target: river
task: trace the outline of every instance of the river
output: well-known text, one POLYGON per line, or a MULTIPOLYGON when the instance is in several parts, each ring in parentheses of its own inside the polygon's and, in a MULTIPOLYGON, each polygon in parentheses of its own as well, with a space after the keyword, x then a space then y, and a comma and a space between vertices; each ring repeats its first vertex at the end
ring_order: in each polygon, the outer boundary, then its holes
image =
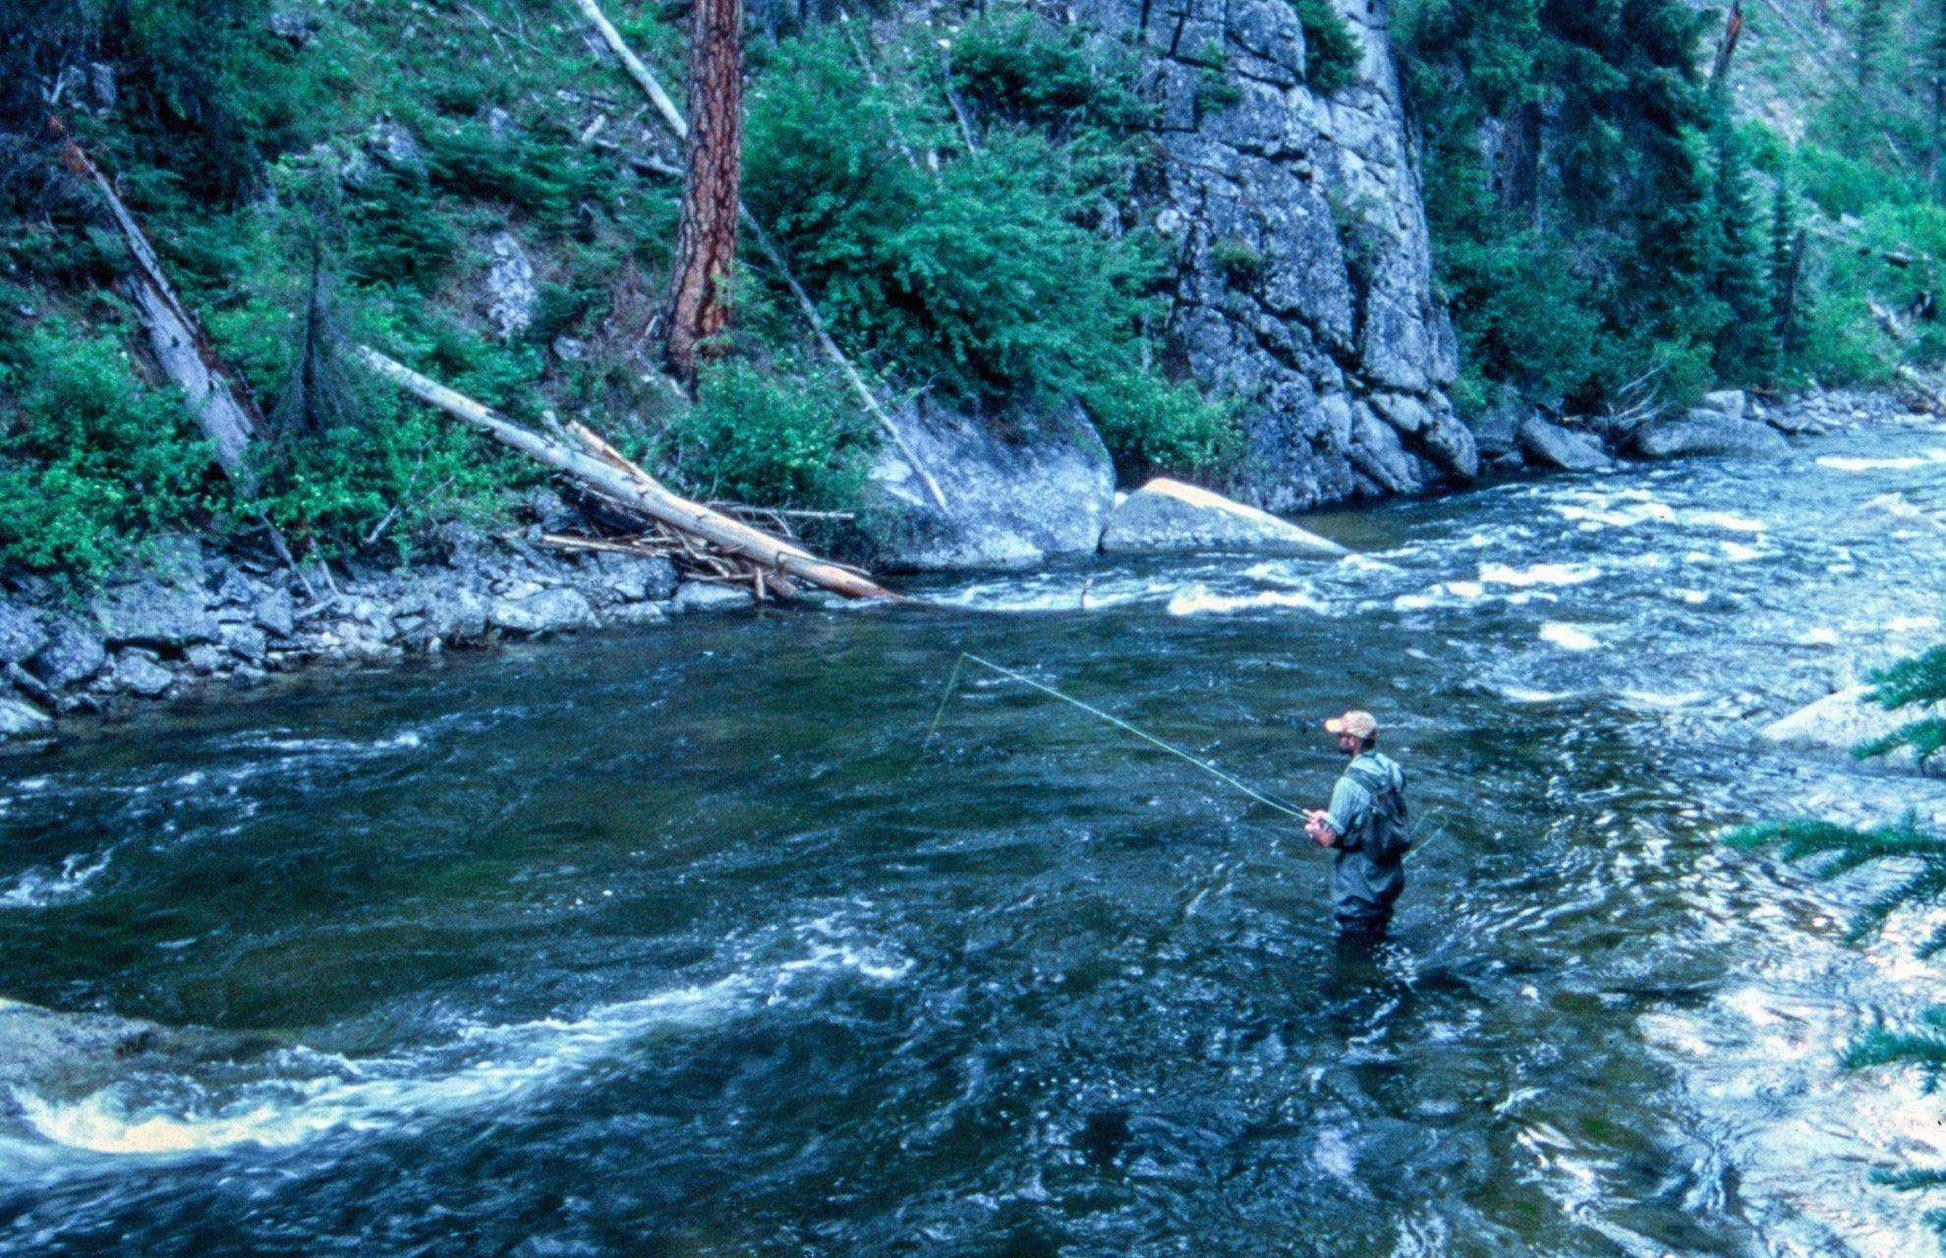
POLYGON ((106 1011, 188 1029, 184 1047, 74 1087, 0 1097, 0 1254, 1311 1255, 1920 1254, 1938 1252, 1917 1196, 1873 1182, 1872 1170, 1946 1163, 1946 1103, 1909 1072, 1838 1067, 1848 1037, 1946 998, 1940 968, 1912 960, 1913 925, 1850 945, 1844 922, 1881 881, 1817 884, 1772 858, 1719 846, 1724 827, 1773 814, 1887 820, 1909 807, 1946 820, 1946 783, 1754 744, 1756 726, 1941 636, 1946 603, 1946 428, 1920 421, 1818 439, 1781 464, 1694 463, 1531 481, 1311 518, 1358 553, 1340 564, 1233 557, 1123 562, 916 586, 944 606, 729 616, 288 683, 143 717, 0 764, 0 995, 56 1009, 106 1011), (923 736, 961 650, 1031 672, 1293 799, 1321 801, 1338 763, 1313 724, 1350 703, 1373 708, 1410 776, 1422 837, 1393 941, 1367 958, 1333 948, 1323 860, 1284 818, 1181 763, 1017 684, 968 672, 928 746, 923 736))

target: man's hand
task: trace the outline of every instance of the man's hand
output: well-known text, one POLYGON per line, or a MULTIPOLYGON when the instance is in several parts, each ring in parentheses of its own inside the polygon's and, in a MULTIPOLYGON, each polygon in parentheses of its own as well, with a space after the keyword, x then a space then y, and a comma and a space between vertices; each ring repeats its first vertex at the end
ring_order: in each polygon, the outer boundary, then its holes
POLYGON ((1329 848, 1334 845, 1338 837, 1337 831, 1329 824, 1328 813, 1322 810, 1312 810, 1308 815, 1304 830, 1320 847, 1329 848))

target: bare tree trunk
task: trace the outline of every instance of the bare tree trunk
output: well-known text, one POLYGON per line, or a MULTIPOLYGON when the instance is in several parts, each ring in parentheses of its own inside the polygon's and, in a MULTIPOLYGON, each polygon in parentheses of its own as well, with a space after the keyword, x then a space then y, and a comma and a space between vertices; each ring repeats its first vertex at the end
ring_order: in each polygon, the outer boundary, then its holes
POLYGON ((724 332, 729 316, 727 288, 735 254, 741 174, 742 0, 694 0, 689 78, 690 128, 685 182, 672 283, 665 311, 668 363, 673 375, 687 387, 694 387, 699 357, 710 353, 709 341, 724 332))

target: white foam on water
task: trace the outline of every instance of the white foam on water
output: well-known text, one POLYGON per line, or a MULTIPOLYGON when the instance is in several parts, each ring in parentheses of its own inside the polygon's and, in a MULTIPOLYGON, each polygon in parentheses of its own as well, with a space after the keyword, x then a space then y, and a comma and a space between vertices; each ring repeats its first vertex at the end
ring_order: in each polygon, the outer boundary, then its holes
POLYGON ((1602 569, 1592 564, 1539 563, 1522 569, 1518 569, 1498 564, 1481 565, 1479 572, 1479 582, 1521 588, 1536 586, 1571 586, 1594 580, 1602 575, 1602 569))
POLYGON ((1542 625, 1539 631, 1540 639, 1563 649, 1574 651, 1589 651, 1599 649, 1603 644, 1584 628, 1576 625, 1560 622, 1547 622, 1542 625))
POLYGON ((1734 542, 1725 541, 1718 544, 1723 556, 1732 562, 1740 563, 1749 562, 1764 557, 1766 552, 1757 548, 1734 542))
POLYGON ((465 1027, 446 1044, 375 1059, 353 1059, 299 1047, 267 1059, 268 1077, 222 1086, 180 1078, 122 1081, 74 1100, 53 1100, 16 1088, 14 1099, 30 1131, 53 1145, 103 1155, 162 1157, 220 1152, 241 1146, 290 1147, 331 1132, 388 1129, 405 1122, 503 1104, 605 1060, 660 1029, 715 1025, 789 999, 793 984, 808 975, 850 972, 877 983, 896 982, 912 964, 850 939, 827 921, 801 930, 813 943, 809 954, 755 974, 742 972, 706 985, 682 987, 635 1000, 599 1006, 576 1018, 465 1027))
POLYGON ((1201 583, 1177 591, 1169 600, 1167 611, 1171 616, 1218 615, 1237 612, 1282 608, 1292 608, 1329 613, 1331 606, 1309 589, 1272 590, 1240 595, 1217 594, 1201 583))
POLYGON ((1708 601, 1710 596, 1707 591, 1690 588, 1673 588, 1666 592, 1674 599, 1693 605, 1699 605, 1708 601))
POLYGON ((1941 622, 1937 617, 1926 615, 1919 616, 1899 616, 1894 618, 1885 625, 1886 631, 1890 633, 1910 633, 1937 630, 1941 622))
POLYGON ((1508 685, 1495 688, 1501 696, 1511 702, 1523 704, 1542 704, 1560 701, 1572 697, 1571 692, 1555 692, 1508 685))
POLYGON ((108 868, 112 854, 105 851, 90 864, 84 854, 73 854, 64 859, 58 871, 48 867, 31 868, 19 876, 10 887, 0 893, 0 909, 36 909, 71 903, 86 897, 88 884, 108 868))
POLYGON ((1932 465, 1946 463, 1946 449, 1933 448, 1920 455, 1888 457, 1875 457, 1820 456, 1814 461, 1821 467, 1851 473, 1859 473, 1880 470, 1912 470, 1932 465))

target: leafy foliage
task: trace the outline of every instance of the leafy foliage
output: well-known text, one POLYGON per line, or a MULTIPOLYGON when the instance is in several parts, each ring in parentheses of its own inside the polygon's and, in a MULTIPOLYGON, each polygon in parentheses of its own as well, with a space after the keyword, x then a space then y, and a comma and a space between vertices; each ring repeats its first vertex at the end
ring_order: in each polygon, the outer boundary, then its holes
POLYGON ((1292 0, 1305 41, 1307 84, 1318 91, 1328 93, 1338 91, 1355 80, 1362 56, 1359 40, 1349 24, 1328 0, 1292 0))
POLYGON ((0 326, 0 493, 0 562, 88 577, 103 574, 128 555, 127 539, 164 526, 202 523, 215 503, 208 475, 211 453, 195 432, 179 395, 149 386, 129 372, 121 327, 111 324, 96 330, 53 317, 23 328, 0 326))
MULTIPOLYGON (((984 135, 970 148, 950 113, 943 85, 928 80, 925 42, 892 48, 884 73, 860 62, 858 52, 836 33, 810 37, 782 47, 749 98, 746 189, 761 218, 776 223, 803 277, 822 293, 822 304, 850 344, 870 346, 879 361, 898 365, 902 379, 975 413, 1000 417, 1017 408, 1052 410, 1078 398, 1093 411, 1113 410, 1130 377, 1144 373, 1145 341, 1161 319, 1162 251, 1146 230, 1115 230, 1148 150, 1127 127, 1141 115, 1122 76, 1131 65, 1118 50, 1096 55, 1084 40, 1025 13, 970 23, 955 47, 953 82, 984 122, 984 135)), ((1139 418, 1125 412, 1114 441, 1127 460, 1215 449, 1215 443, 1160 435, 1150 442, 1139 418)), ((1228 419, 1218 410, 1183 416, 1190 395, 1156 386, 1174 404, 1156 423, 1173 429, 1221 426, 1228 419)))
POLYGON ((788 372, 766 372, 747 362, 728 360, 707 364, 702 370, 697 404, 678 417, 663 433, 665 460, 708 497, 775 506, 817 508, 845 507, 855 501, 865 470, 864 456, 872 430, 840 383, 803 364, 790 364, 788 372))

